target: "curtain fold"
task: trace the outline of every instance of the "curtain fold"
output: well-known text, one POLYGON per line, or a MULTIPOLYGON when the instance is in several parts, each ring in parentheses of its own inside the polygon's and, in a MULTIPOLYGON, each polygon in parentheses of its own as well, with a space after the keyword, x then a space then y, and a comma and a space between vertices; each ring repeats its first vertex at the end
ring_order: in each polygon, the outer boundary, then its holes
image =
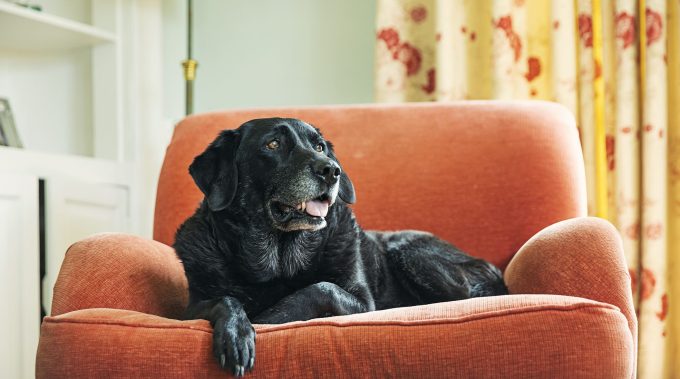
POLYGON ((378 0, 375 89, 376 100, 384 102, 461 100, 466 99, 540 99, 559 102, 572 111, 577 121, 584 154, 588 191, 589 213, 608 218, 620 231, 632 281, 632 289, 640 326, 638 372, 640 378, 680 377, 680 301, 672 301, 680 296, 680 0, 378 0))

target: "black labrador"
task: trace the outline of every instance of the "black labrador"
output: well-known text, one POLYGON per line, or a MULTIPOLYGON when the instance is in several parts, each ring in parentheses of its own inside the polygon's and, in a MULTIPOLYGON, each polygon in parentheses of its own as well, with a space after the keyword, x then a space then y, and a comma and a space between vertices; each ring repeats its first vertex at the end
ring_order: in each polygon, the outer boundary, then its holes
POLYGON ((467 255, 448 243, 428 233, 415 231, 387 232, 362 231, 348 205, 356 202, 353 184, 335 156, 332 144, 324 139, 319 130, 300 120, 285 118, 252 119, 235 130, 224 130, 191 165, 188 170, 205 197, 195 213, 178 230, 174 247, 183 263, 190 291, 186 319, 202 318, 209 320, 213 328, 213 352, 221 366, 240 376, 253 368, 255 356, 255 332, 251 323, 274 324, 324 317, 508 293, 501 272, 490 263, 467 255))

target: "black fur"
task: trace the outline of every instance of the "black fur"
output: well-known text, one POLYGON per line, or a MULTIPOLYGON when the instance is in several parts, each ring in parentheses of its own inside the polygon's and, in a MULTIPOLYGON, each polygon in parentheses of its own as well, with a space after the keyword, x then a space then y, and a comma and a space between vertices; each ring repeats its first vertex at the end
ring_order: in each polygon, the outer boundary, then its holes
POLYGON ((223 131, 217 138, 191 165, 190 173, 206 198, 194 214, 178 230, 174 247, 183 263, 189 284, 190 297, 186 318, 206 318, 214 326, 213 351, 221 366, 240 376, 253 367, 255 356, 255 331, 250 323, 280 323, 383 309, 507 293, 500 271, 490 263, 468 256, 450 244, 424 232, 371 232, 360 229, 348 204, 355 201, 354 187, 335 156, 330 142, 324 141, 320 131, 297 119, 270 118, 249 121, 236 130, 223 131), (326 216, 319 214, 330 203, 326 216), (299 209, 303 203, 308 213, 299 209))

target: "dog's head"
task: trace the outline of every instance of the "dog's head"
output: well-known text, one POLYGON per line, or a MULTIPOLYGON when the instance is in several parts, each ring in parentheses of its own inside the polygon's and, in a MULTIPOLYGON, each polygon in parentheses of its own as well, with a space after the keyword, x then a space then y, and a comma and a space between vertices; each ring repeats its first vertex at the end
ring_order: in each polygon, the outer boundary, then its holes
POLYGON ((282 231, 319 230, 326 226, 326 215, 338 198, 346 203, 354 203, 355 197, 353 185, 336 158, 331 142, 325 140, 318 129, 300 120, 285 118, 252 119, 236 129, 223 131, 202 154, 195 158, 189 169, 190 173, 198 187, 205 194, 205 201, 210 210, 217 212, 232 207, 248 214, 264 216, 272 227, 282 231))

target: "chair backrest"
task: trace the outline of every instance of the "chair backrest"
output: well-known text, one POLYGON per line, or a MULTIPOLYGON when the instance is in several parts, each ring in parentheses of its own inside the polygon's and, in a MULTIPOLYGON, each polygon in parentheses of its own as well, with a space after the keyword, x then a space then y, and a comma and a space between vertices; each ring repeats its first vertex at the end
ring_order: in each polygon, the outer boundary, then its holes
POLYGON ((190 116, 177 125, 160 174, 155 211, 154 239, 172 245, 177 227, 196 210, 202 196, 188 173, 189 163, 213 140, 220 130, 235 128, 249 119, 275 116, 299 118, 320 128, 326 138, 334 143, 339 160, 355 185, 358 201, 353 207, 360 225, 365 229, 393 230, 416 229, 432 232, 469 253, 487 259, 503 268, 518 249, 535 233, 554 222, 587 214, 584 166, 578 134, 573 117, 565 108, 554 103, 531 101, 510 102, 496 101, 468 101, 449 103, 390 104, 237 110, 190 116))

